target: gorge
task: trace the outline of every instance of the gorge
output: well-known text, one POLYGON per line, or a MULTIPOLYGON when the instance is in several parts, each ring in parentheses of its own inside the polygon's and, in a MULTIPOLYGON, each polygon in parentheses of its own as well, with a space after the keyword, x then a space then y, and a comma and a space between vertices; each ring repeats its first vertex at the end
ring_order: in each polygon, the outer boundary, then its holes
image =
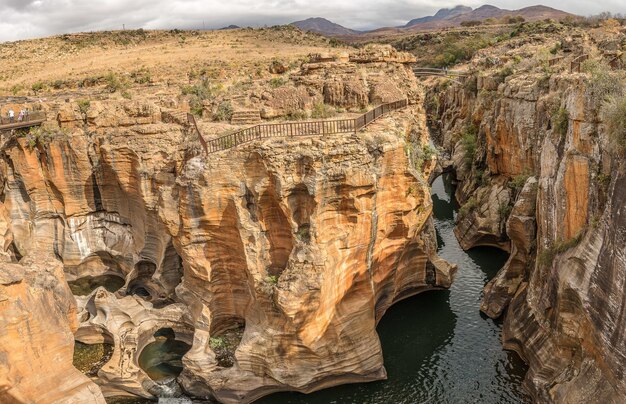
POLYGON ((217 31, 130 31, 68 35, 0 46, 2 60, 10 60, 11 77, 0 81, 0 91, 9 92, 7 84, 25 83, 0 98, 0 115, 25 109, 46 115, 44 123, 0 132, 0 402, 49 403, 174 399, 229 403, 352 402, 620 403, 626 398, 624 335, 623 157, 626 138, 623 55, 626 30, 620 22, 588 28, 552 21, 517 24, 509 34, 501 34, 460 64, 461 77, 416 78, 412 69, 448 40, 435 35, 384 39, 391 44, 346 45, 290 27, 217 31), (307 128, 307 137, 285 132, 232 143, 243 130, 287 122, 307 128), (317 122, 331 122, 336 131, 314 133, 317 122), (45 71, 28 70, 45 54, 45 71), (362 128, 355 123, 368 112, 374 119, 362 128), (205 148, 214 139, 222 139, 218 151, 205 148), (402 107, 372 111, 400 100, 402 107), (103 60, 100 66, 83 60, 103 60))

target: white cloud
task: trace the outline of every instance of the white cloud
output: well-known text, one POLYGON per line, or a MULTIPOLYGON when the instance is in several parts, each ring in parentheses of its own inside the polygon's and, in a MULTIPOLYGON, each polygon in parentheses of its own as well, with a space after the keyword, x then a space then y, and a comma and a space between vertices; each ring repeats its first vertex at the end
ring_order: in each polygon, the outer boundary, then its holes
MULTIPOLYGON (((452 7, 460 3, 474 7, 484 4, 486 0, 326 0, 309 1, 301 0, 101 0, 94 1, 75 0, 0 0, 0 42, 70 32, 114 29, 129 28, 199 28, 204 24, 208 28, 217 28, 231 24, 257 26, 282 24, 309 17, 324 17, 350 28, 361 29, 401 25, 413 18, 432 14, 442 7, 452 7)), ((588 15, 605 11, 620 13, 626 12, 623 0, 606 0, 602 2, 592 2, 588 0, 571 0, 567 2, 552 0, 545 0, 543 4, 583 15, 588 15)), ((488 3, 504 8, 514 9, 537 4, 539 0, 493 0, 488 3)))

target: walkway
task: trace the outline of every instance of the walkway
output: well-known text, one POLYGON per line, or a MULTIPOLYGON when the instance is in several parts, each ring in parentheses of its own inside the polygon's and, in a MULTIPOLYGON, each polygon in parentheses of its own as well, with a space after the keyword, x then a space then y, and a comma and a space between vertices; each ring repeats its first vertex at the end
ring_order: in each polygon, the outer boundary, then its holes
POLYGON ((46 120, 46 116, 45 112, 41 111, 37 111, 33 112, 30 112, 28 116, 27 115, 24 120, 20 121, 19 122, 17 117, 14 118, 14 122, 10 122, 8 118, 4 117, 0 118, 0 131, 17 129, 30 127, 40 125, 46 120))
POLYGON ((356 118, 299 122, 292 122, 269 124, 261 124, 250 127, 207 141, 206 142, 198 128, 195 118, 192 114, 187 114, 188 122, 196 133, 206 153, 208 154, 232 148, 242 144, 258 140, 275 137, 291 137, 348 133, 354 133, 370 124, 379 118, 393 111, 399 110, 409 106, 406 99, 381 105, 356 118))

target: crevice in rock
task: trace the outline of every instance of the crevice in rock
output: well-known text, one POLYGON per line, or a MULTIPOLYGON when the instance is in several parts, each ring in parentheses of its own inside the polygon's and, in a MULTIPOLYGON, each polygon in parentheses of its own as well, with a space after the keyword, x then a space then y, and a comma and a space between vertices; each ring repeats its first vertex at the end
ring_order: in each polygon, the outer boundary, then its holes
POLYGON ((125 282, 124 278, 113 274, 103 274, 105 275, 91 276, 87 276, 79 278, 73 281, 67 281, 73 295, 78 296, 85 296, 89 294, 99 287, 103 287, 108 291, 112 293, 116 292, 124 286, 125 282))
POLYGON ((288 204, 292 214, 292 218, 298 227, 297 228, 297 235, 299 239, 305 242, 309 242, 311 238, 310 232, 311 230, 310 219, 316 208, 316 203, 313 195, 310 194, 305 184, 298 184, 292 191, 288 197, 288 204))
POLYGON ((129 295, 135 295, 143 298, 147 300, 151 300, 154 291, 151 285, 151 279, 157 268, 156 264, 147 260, 142 260, 135 264, 135 276, 133 280, 128 283, 126 294, 129 295))
POLYGON ((245 319, 238 317, 233 317, 230 319, 221 319, 220 324, 212 324, 211 331, 212 336, 209 341, 210 347, 215 353, 218 366, 226 368, 233 367, 235 360, 235 352, 241 341, 245 328, 245 319))

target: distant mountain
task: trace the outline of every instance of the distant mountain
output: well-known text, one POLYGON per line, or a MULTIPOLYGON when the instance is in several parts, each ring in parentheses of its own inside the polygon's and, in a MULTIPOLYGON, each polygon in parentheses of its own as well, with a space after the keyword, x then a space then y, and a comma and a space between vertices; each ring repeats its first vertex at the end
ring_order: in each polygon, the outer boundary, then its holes
POLYGON ((342 26, 332 22, 324 18, 317 17, 291 23, 293 25, 304 31, 309 31, 318 33, 324 35, 331 36, 352 35, 357 34, 360 32, 342 26))
POLYGON ((470 12, 473 10, 471 7, 463 6, 459 5, 451 9, 445 8, 439 10, 435 15, 431 16, 427 16, 414 19, 408 22, 404 27, 411 27, 411 26, 427 22, 441 20, 457 16, 458 15, 470 12))
POLYGON ((569 13, 549 7, 540 5, 528 7, 516 10, 501 9, 491 5, 484 5, 473 10, 469 7, 458 6, 452 9, 442 9, 433 16, 419 18, 410 21, 405 27, 411 30, 418 30, 437 29, 458 26, 465 21, 482 21, 489 19, 500 20, 507 16, 516 17, 521 16, 526 21, 536 21, 550 18, 556 20, 573 15, 569 13))
POLYGON ((223 27, 218 30, 225 30, 240 29, 241 27, 236 25, 232 25, 231 23, 231 25, 224 27, 223 27))

